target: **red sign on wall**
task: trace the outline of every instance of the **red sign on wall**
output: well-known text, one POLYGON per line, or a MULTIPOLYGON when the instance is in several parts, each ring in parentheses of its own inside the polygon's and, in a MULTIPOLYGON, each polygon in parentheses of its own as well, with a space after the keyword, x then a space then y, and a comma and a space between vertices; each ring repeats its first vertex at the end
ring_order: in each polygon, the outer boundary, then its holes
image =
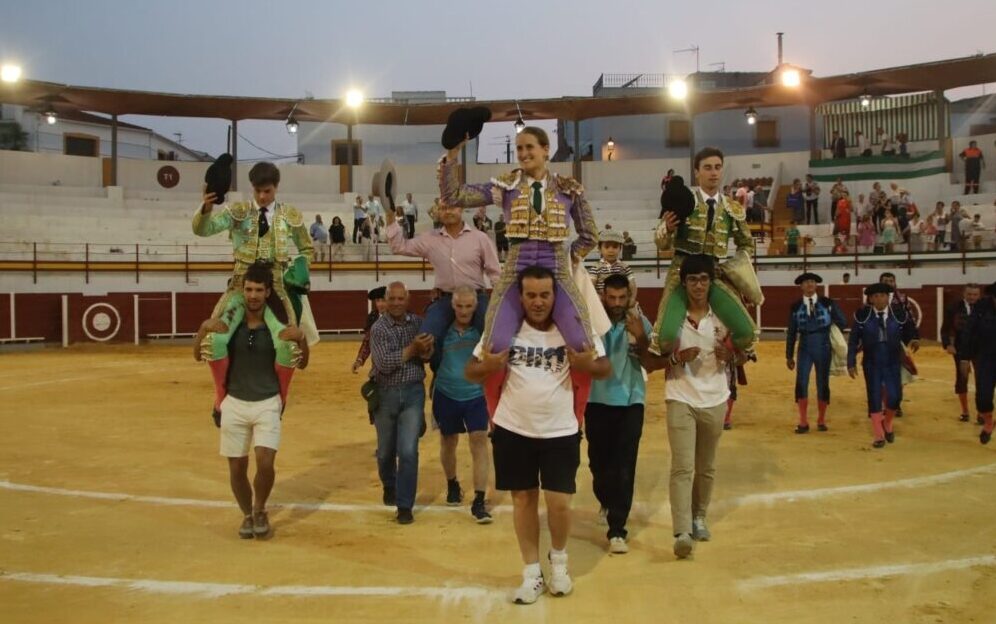
POLYGON ((179 172, 174 166, 167 165, 160 168, 157 172, 157 182, 163 187, 168 189, 176 186, 180 180, 180 176, 179 172))

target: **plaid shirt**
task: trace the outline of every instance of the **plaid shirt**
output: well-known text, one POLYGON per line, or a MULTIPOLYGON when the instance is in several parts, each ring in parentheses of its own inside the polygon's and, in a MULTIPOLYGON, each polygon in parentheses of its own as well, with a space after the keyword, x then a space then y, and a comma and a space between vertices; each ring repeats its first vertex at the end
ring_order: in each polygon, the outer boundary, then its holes
POLYGON ((370 340, 375 381, 382 386, 396 386, 425 381, 424 362, 418 357, 402 362, 402 350, 413 342, 420 330, 422 319, 414 314, 407 314, 402 322, 397 322, 389 314, 385 314, 371 327, 370 340))

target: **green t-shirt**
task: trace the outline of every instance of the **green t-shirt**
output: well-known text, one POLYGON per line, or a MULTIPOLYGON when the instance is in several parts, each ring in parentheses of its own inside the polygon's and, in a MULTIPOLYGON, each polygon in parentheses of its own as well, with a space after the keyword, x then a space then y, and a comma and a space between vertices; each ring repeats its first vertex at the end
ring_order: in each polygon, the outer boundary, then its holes
POLYGON ((790 245, 797 245, 800 236, 800 232, 795 226, 786 231, 787 243, 790 245))

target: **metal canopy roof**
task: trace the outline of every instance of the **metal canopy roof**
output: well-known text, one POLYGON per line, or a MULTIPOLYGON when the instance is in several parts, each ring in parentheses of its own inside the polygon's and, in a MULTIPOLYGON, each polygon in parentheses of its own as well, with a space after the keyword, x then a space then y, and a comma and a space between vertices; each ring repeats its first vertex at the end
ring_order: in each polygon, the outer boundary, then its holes
MULTIPOLYGON (((518 116, 517 104, 525 119, 549 119, 582 120, 591 118, 641 114, 703 112, 742 108, 796 105, 816 105, 832 101, 855 98, 865 93, 875 96, 939 90, 996 82, 996 53, 822 78, 804 75, 802 85, 795 88, 774 84, 738 89, 703 91, 690 90, 685 101, 677 101, 664 94, 606 97, 566 97, 550 99, 476 101, 474 105, 489 107, 493 113, 492 121, 514 121, 518 116)), ((76 86, 22 79, 14 84, 0 83, 0 102, 27 106, 40 111, 45 109, 91 111, 105 114, 216 118, 231 120, 285 120, 293 109, 297 121, 399 125, 444 124, 449 114, 464 103, 415 104, 367 102, 356 112, 348 108, 342 99, 292 99, 173 94, 76 86)))

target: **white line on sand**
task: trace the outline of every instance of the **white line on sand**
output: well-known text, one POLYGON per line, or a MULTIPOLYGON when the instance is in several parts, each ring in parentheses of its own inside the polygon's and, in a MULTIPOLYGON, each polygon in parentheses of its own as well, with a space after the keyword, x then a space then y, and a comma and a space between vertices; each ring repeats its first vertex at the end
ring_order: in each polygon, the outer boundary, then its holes
POLYGON ((745 495, 725 502, 736 505, 763 504, 770 504, 782 501, 798 501, 809 500, 844 494, 859 494, 879 491, 887 489, 908 488, 916 488, 937 485, 961 478, 973 475, 996 472, 996 463, 978 467, 919 477, 854 485, 780 492, 745 495))
MULTIPOLYGON (((982 466, 920 477, 855 485, 746 495, 716 502, 720 505, 738 506, 812 500, 839 495, 868 493, 889 489, 926 487, 942 484, 964 477, 996 472, 996 463, 982 466)), ((168 506, 185 506, 223 508, 234 508, 236 503, 226 501, 138 495, 119 493, 66 489, 15 483, 0 479, 0 489, 71 497, 134 502, 168 506)), ((270 503, 270 509, 275 509, 351 513, 385 511, 385 506, 377 504, 322 503, 288 502, 284 503, 270 503)), ((453 512, 466 513, 466 508, 437 505, 416 506, 416 511, 453 512)), ((493 507, 492 512, 502 513, 511 511, 510 505, 493 507)), ((658 509, 667 504, 665 500, 659 507, 655 505, 650 509, 658 509)))
POLYGON ((203 598, 213 598, 236 595, 308 597, 418 597, 442 599, 448 601, 489 598, 494 598, 500 593, 481 587, 464 586, 418 587, 364 586, 300 586, 294 585, 276 586, 141 579, 47 574, 20 572, 0 571, 0 580, 39 584, 114 588, 160 594, 182 595, 203 598))
POLYGON ((34 382, 22 382, 10 385, 0 387, 0 391, 15 391, 35 387, 81 381, 91 381, 127 375, 135 375, 161 372, 191 367, 179 365, 161 366, 149 368, 137 369, 109 372, 102 374, 71 377, 59 377, 41 380, 34 382))
POLYGON ((899 564, 803 573, 779 576, 767 576, 750 578, 736 583, 740 591, 746 591, 793 585, 822 582, 852 581, 911 575, 923 575, 946 571, 966 569, 976 567, 996 567, 996 556, 991 555, 977 557, 925 563, 899 564))
MULTIPOLYGON (((237 506, 234 502, 198 499, 135 495, 130 494, 66 489, 13 483, 3 480, 0 484, 0 489, 64 496, 119 501, 126 501, 168 506, 186 506, 224 508, 233 508, 237 506)), ((291 502, 289 503, 270 503, 269 508, 276 509, 334 512, 357 512, 380 511, 387 509, 384 505, 372 504, 309 503, 291 502)), ((455 512, 467 512, 463 507, 434 506, 416 507, 416 510, 425 510, 455 512)))

